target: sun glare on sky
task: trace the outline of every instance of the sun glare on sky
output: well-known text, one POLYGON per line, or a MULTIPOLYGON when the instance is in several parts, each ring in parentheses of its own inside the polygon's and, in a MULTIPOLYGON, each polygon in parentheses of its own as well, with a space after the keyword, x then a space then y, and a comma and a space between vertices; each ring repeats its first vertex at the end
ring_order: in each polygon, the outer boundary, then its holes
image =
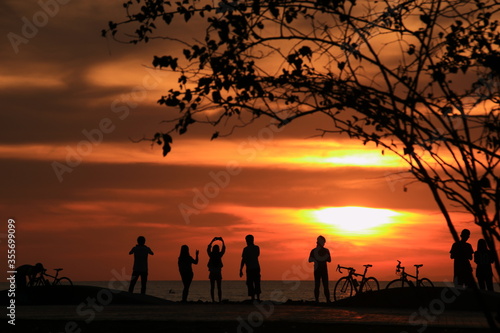
POLYGON ((385 168, 392 167, 398 167, 401 165, 401 161, 396 156, 390 155, 387 156, 382 154, 379 149, 356 149, 351 147, 347 149, 343 148, 336 148, 335 152, 331 155, 323 156, 319 153, 315 155, 317 156, 311 155, 290 158, 298 163, 309 165, 310 164, 329 166, 335 166, 339 167, 346 166, 371 167, 381 167, 385 168))
POLYGON ((368 235, 379 234, 383 232, 385 226, 396 222, 396 218, 402 214, 389 209, 370 208, 366 207, 347 206, 349 207, 327 207, 312 212, 317 221, 331 226, 341 233, 346 234, 351 234, 368 235))

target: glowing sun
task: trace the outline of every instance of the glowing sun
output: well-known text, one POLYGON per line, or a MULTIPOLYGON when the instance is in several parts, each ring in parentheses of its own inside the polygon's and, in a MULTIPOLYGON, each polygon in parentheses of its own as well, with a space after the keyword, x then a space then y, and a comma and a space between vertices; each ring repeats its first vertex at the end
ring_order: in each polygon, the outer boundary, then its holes
POLYGON ((363 207, 350 206, 346 207, 329 207, 320 209, 313 212, 313 214, 318 221, 332 226, 340 232, 354 234, 374 234, 383 231, 382 227, 395 222, 395 218, 402 214, 389 209, 383 209, 363 207))

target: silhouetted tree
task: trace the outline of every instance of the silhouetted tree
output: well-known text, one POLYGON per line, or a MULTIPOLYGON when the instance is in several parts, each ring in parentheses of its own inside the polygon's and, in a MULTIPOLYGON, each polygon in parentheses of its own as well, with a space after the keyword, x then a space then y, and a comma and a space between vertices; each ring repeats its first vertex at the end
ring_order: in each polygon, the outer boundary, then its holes
MULTIPOLYGON (((450 207, 457 206, 469 213, 472 221, 480 227, 489 247, 495 251, 495 244, 499 239, 500 182, 498 173, 500 136, 500 37, 498 0, 416 0, 402 1, 344 0, 262 1, 205 1, 187 0, 175 2, 147 0, 125 2, 126 18, 121 22, 111 22, 103 33, 123 42, 137 43, 160 39, 178 43, 168 55, 154 56, 153 66, 178 72, 178 84, 159 99, 157 103, 180 110, 169 119, 174 124, 164 133, 156 133, 151 139, 164 147, 164 155, 170 152, 171 132, 185 133, 193 123, 205 123, 215 127, 212 139, 231 134, 235 127, 247 125, 264 116, 271 118, 276 126, 282 126, 306 116, 321 115, 332 121, 317 134, 341 133, 395 153, 408 165, 410 174, 428 186, 445 219, 454 239, 459 240, 450 213, 450 207), (182 24, 196 28, 197 37, 183 34, 182 24)), ((497 255, 495 260, 498 272, 500 267, 497 255)))

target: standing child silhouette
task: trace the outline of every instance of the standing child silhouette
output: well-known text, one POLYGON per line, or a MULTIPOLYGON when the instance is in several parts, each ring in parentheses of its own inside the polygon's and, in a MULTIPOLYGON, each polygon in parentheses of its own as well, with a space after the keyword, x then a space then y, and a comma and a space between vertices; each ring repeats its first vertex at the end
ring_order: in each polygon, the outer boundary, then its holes
POLYGON ((137 281, 140 276, 141 278, 141 294, 145 294, 148 275, 148 255, 154 255, 153 251, 149 247, 145 245, 146 239, 142 236, 137 237, 137 245, 130 250, 129 255, 134 255, 134 261, 132 277, 130 283, 129 292, 133 293, 134 288, 137 281))
POLYGON ((477 281, 478 279, 479 288, 483 290, 494 291, 493 284, 493 275, 492 266, 491 266, 494 261, 494 256, 488 248, 485 239, 479 239, 478 242, 477 249, 474 253, 474 261, 477 265, 476 272, 477 281))

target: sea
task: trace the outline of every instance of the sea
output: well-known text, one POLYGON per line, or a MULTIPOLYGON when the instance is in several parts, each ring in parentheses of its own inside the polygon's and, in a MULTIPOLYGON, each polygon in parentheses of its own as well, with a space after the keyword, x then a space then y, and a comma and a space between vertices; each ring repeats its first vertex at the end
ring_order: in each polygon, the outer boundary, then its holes
MULTIPOLYGON (((296 301, 314 301, 314 281, 295 281, 291 280, 281 281, 267 280, 261 282, 261 299, 277 302, 296 301)), ((171 301, 181 301, 182 295, 183 285, 181 281, 153 281, 147 281, 147 287, 146 294, 171 301)), ((248 300, 246 285, 244 279, 240 280, 222 280, 222 299, 236 302, 248 300)), ((189 291, 188 301, 197 301, 206 302, 211 301, 210 292, 210 282, 207 280, 194 280, 191 285, 189 291)), ((128 291, 128 281, 73 281, 74 285, 84 285, 128 291)), ((449 285, 449 283, 441 282, 434 282, 435 287, 441 287, 449 285)), ((330 281, 329 288, 332 295, 336 281, 330 281)), ((379 281, 380 289, 384 289, 389 281, 379 281)), ((8 284, 4 282, 0 282, 0 290, 8 289, 8 284)), ((134 293, 140 293, 140 279, 135 287, 134 293)), ((323 289, 321 287, 320 292, 320 301, 324 301, 323 289)), ((215 296, 217 300, 217 290, 215 290, 215 296)))

